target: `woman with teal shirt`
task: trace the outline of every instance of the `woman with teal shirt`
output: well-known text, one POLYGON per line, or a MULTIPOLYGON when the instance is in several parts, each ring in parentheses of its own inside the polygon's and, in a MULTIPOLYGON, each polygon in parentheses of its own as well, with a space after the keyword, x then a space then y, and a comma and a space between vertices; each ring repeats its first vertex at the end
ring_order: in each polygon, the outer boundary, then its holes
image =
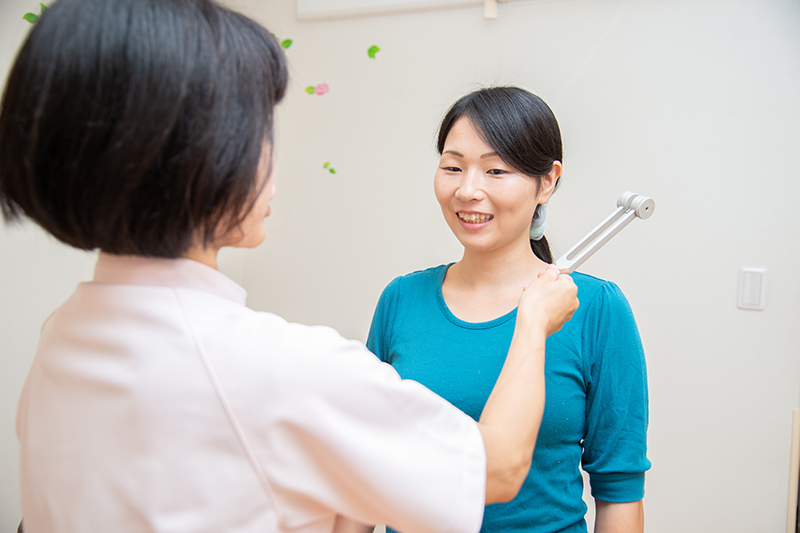
MULTIPOLYGON (((383 360, 393 365, 402 377, 422 383, 477 420, 501 370, 514 331, 519 293, 553 261, 544 233, 545 207, 558 183, 562 168, 562 146, 558 124, 550 108, 538 97, 514 86, 480 89, 461 98, 446 114, 439 131, 438 144, 441 160, 434 179, 435 194, 448 224, 465 249, 461 260, 396 278, 384 290, 373 318, 367 346, 383 360)), ((482 531, 541 533, 587 532, 581 468, 588 473, 596 508, 595 533, 643 531, 644 472, 651 466, 646 456, 648 405, 645 359, 634 317, 624 296, 616 285, 579 272, 573 274, 581 304, 571 320, 547 340, 545 371, 546 404, 528 478, 514 500, 486 506, 482 531)))

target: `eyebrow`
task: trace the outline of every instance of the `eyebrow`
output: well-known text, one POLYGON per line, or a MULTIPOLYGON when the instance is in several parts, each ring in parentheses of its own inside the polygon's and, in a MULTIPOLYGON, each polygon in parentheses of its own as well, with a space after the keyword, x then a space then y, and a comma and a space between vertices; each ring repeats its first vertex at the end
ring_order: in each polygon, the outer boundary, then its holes
MULTIPOLYGON (((461 153, 457 151, 453 150, 446 150, 442 153, 444 154, 449 154, 454 155, 458 157, 464 158, 465 156, 461 153)), ((480 159, 486 159, 484 158, 494 157, 498 156, 497 152, 493 151, 484 154, 480 156, 480 159)))

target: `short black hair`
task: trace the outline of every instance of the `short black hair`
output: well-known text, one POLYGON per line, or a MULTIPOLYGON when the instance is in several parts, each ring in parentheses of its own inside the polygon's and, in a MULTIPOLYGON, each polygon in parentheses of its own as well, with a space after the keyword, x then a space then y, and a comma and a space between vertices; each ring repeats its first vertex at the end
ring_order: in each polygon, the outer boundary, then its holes
MULTIPOLYGON (((497 86, 479 89, 463 96, 451 106, 442 121, 438 131, 437 146, 440 155, 443 151, 447 136, 455 123, 463 116, 468 119, 484 142, 494 150, 503 161, 524 175, 537 178, 549 174, 555 161, 563 162, 563 146, 559 125, 551 108, 538 96, 522 88, 511 86, 497 86)), ((531 240, 531 246, 536 256, 548 263, 552 263, 552 256, 547 239, 543 236, 539 241, 531 240)))
POLYGON ((98 249, 110 253, 172 258, 181 256, 200 238, 208 245, 221 231, 230 232, 250 210, 258 191, 257 169, 262 156, 271 157, 274 106, 283 98, 288 79, 285 54, 273 35, 259 24, 210 0, 57 0, 33 27, 10 72, 0 111, 0 208, 7 222, 27 216, 63 242, 81 249, 98 249))

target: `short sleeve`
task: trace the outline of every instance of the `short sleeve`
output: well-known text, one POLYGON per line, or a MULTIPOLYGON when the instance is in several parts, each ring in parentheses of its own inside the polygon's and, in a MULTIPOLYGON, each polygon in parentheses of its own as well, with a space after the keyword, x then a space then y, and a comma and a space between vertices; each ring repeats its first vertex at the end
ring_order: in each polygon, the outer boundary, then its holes
POLYGON ((638 501, 644 497, 644 473, 651 467, 646 455, 646 437, 648 422, 648 394, 645 358, 641 341, 632 311, 625 297, 615 284, 606 281, 587 304, 588 308, 583 334, 584 372, 587 388, 586 427, 584 439, 583 468, 590 476, 592 495, 598 499, 611 502, 627 502, 638 501))
POLYGON ((391 366, 380 362, 359 342, 345 340, 330 328, 298 326, 284 341, 290 356, 281 359, 276 373, 282 380, 268 384, 284 406, 265 434, 254 437, 256 442, 266 439, 270 451, 262 457, 266 471, 287 524, 291 526, 292 517, 307 517, 317 508, 333 509, 350 519, 369 524, 385 523, 398 530, 417 533, 478 531, 481 525, 485 493, 486 461, 482 437, 474 421, 447 402, 416 382, 401 379, 391 366))
POLYGON ((399 277, 389 283, 382 293, 380 297, 373 316, 367 340, 367 348, 380 359, 385 362, 392 363, 389 359, 389 346, 391 346, 391 333, 393 328, 394 318, 398 309, 399 286, 401 278, 399 277))

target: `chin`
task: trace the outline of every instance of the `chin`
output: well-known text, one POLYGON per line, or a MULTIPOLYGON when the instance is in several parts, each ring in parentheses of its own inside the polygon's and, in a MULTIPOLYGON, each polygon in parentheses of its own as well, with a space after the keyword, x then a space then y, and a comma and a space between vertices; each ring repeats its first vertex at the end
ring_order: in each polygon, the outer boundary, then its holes
POLYGON ((249 235, 238 241, 232 243, 227 246, 235 248, 248 248, 250 249, 258 247, 265 239, 265 233, 258 235, 249 235))
POLYGON ((265 235, 262 235, 260 238, 256 239, 252 239, 248 240, 248 243, 243 245, 242 247, 252 249, 257 247, 263 243, 265 239, 265 235))

